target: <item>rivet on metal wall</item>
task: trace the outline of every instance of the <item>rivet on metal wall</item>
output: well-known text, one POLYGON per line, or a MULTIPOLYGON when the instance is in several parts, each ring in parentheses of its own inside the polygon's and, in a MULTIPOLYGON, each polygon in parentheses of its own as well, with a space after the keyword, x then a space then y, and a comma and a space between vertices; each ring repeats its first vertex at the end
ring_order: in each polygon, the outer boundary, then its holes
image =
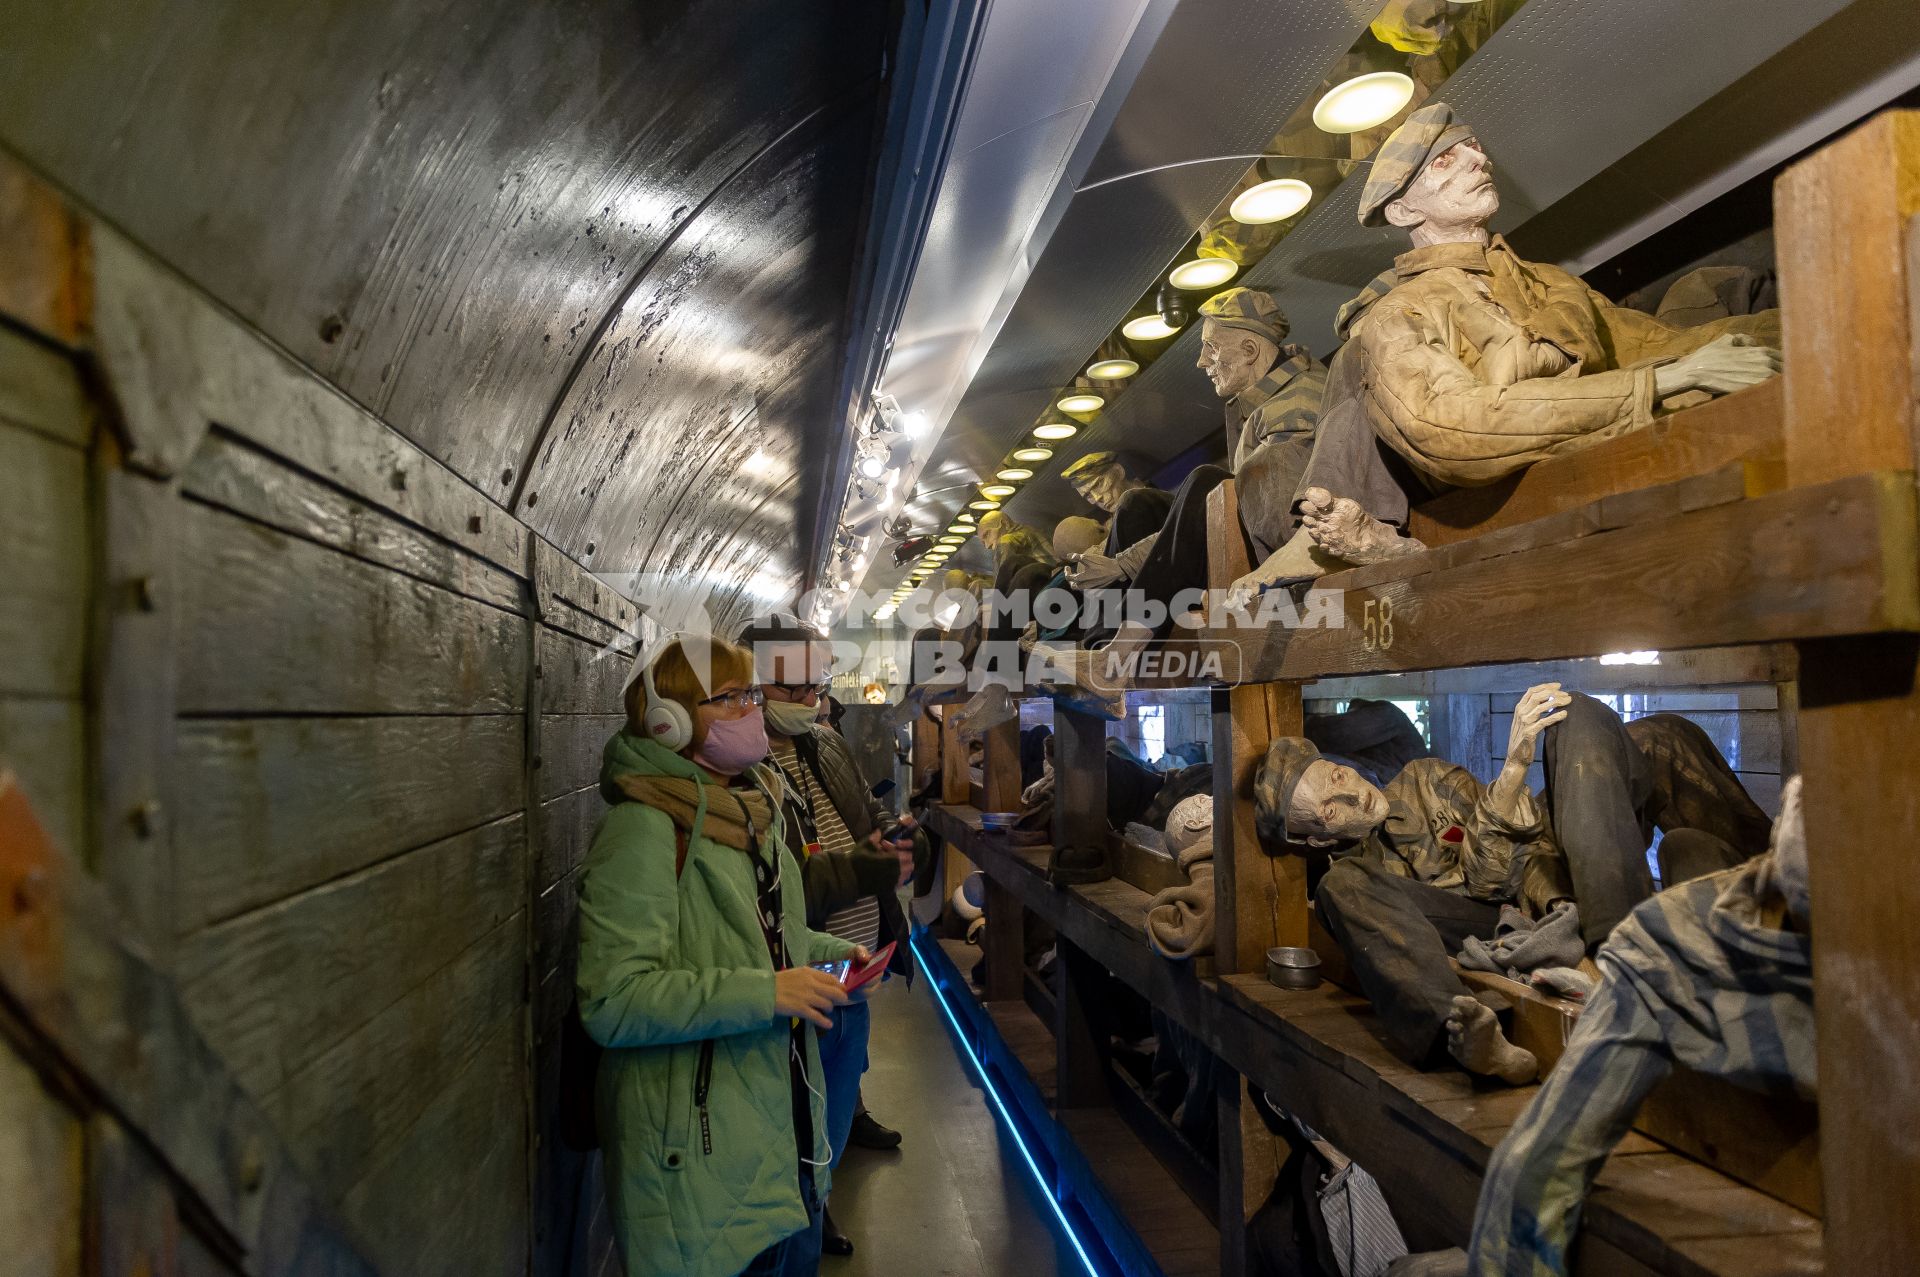
POLYGON ((139 577, 133 583, 135 601, 140 610, 149 613, 157 611, 159 604, 159 592, 157 584, 153 577, 139 577))
POLYGON ((479 533, 482 529, 482 517, 479 515, 472 515, 468 521, 468 531, 471 533, 479 533))
POLYGON ((153 838, 158 834, 163 810, 162 805, 158 800, 150 799, 136 806, 132 814, 133 825, 136 832, 141 838, 153 838))

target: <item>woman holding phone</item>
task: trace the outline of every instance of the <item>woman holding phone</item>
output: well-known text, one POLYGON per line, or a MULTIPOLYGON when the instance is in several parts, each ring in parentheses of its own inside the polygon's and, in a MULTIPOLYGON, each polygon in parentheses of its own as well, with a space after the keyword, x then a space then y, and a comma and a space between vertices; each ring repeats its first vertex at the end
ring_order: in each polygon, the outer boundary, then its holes
POLYGON ((627 725, 605 748, 601 792, 612 805, 594 837, 582 882, 577 990, 583 1026, 605 1050, 598 1072, 596 1102, 612 1221, 629 1277, 653 1274, 811 1275, 831 1155, 815 1033, 848 998, 838 980, 811 964, 868 957, 864 948, 808 929, 800 871, 785 846, 779 773, 761 764, 768 747, 750 654, 717 639, 681 637, 669 640, 626 689, 627 725))

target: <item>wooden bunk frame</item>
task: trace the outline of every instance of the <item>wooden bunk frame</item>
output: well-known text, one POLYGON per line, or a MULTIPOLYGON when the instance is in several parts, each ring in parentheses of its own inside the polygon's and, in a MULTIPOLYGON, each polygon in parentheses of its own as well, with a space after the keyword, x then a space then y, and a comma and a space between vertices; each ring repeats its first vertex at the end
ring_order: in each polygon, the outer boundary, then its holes
MULTIPOLYGON (((1054 1139, 1070 1144, 1087 1106, 1111 1103, 1121 1084, 1088 1034, 1085 1004, 1104 970, 1213 1050, 1231 1074, 1219 1100, 1218 1271, 1246 1271, 1246 1222, 1274 1182, 1273 1143, 1245 1097, 1249 1084, 1264 1089, 1379 1178, 1415 1249, 1465 1243, 1485 1161, 1534 1090, 1477 1088, 1463 1074, 1419 1073, 1394 1058, 1374 1031, 1366 1001, 1335 987, 1282 992, 1263 979, 1265 949, 1281 943, 1331 949, 1309 910, 1304 861, 1264 850, 1254 832, 1252 779, 1272 738, 1301 731, 1302 687, 1314 679, 1582 657, 1623 649, 1789 644, 1797 655, 1798 747, 1813 865, 1821 1101, 1818 1124, 1703 1079, 1680 1079, 1642 1115, 1669 1143, 1631 1134, 1613 1156, 1589 1199, 1575 1271, 1600 1274, 1903 1274, 1920 1251, 1920 1084, 1920 879, 1903 871, 1902 849, 1920 822, 1910 743, 1920 734, 1920 541, 1916 541, 1915 452, 1920 445, 1920 112, 1879 115, 1787 171, 1774 192, 1786 353, 1784 376, 1484 489, 1448 495, 1416 511, 1412 529, 1433 547, 1427 554, 1325 578, 1341 595, 1344 628, 1201 633, 1180 643, 1223 646, 1238 667, 1214 693, 1216 952, 1212 961, 1169 963, 1147 949, 1142 926, 1153 883, 1122 862, 1114 881, 1060 889, 1046 881, 1047 852, 981 832, 978 810, 1017 807, 1017 726, 990 731, 977 788, 948 727, 944 795, 929 824, 990 882, 982 1036, 1053 1091, 1054 1139), (1056 929, 1061 977, 1051 1009, 1024 973, 1020 937, 1029 911, 1056 929), (1052 1014, 1051 1033, 1037 1032, 1033 1007, 1052 1014)), ((1104 723, 1056 707, 1056 840, 1104 838, 1104 723)), ((1222 588, 1248 569, 1230 483, 1212 497, 1212 585, 1222 588)), ((1061 1181, 1064 1195, 1113 1202, 1126 1175, 1109 1146, 1103 1161, 1061 1181)), ((1550 1047, 1559 1009, 1522 1007, 1523 1030, 1550 1047)), ((917 770, 942 734, 929 718, 915 734, 917 770)), ((1151 1211, 1127 1220, 1151 1253, 1157 1224, 1151 1211)), ((1122 1266, 1173 1271, 1159 1255, 1122 1266)), ((1158 1145, 1146 1118, 1135 1152, 1158 1145)))

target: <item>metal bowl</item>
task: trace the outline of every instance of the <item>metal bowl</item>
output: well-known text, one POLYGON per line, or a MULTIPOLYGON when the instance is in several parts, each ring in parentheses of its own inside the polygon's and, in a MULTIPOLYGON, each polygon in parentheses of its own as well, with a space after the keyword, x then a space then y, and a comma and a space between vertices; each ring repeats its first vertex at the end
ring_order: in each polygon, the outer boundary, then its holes
POLYGON ((1267 977, 1270 983, 1282 989, 1308 990, 1317 987, 1322 980, 1319 973, 1320 959, 1313 949, 1302 947, 1274 947, 1267 951, 1266 963, 1267 977))

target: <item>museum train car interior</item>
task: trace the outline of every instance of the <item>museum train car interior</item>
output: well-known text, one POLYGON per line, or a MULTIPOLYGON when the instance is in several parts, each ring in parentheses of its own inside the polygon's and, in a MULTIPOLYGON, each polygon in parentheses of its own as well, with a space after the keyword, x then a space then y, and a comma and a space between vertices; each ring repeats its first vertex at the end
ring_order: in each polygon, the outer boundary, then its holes
POLYGON ((0 2, 0 1274, 115 1275, 1446 1277, 1905 1277, 1920 1270, 1920 876, 1905 872, 1920 819, 1920 25, 1910 0, 156 0, 0 2))

